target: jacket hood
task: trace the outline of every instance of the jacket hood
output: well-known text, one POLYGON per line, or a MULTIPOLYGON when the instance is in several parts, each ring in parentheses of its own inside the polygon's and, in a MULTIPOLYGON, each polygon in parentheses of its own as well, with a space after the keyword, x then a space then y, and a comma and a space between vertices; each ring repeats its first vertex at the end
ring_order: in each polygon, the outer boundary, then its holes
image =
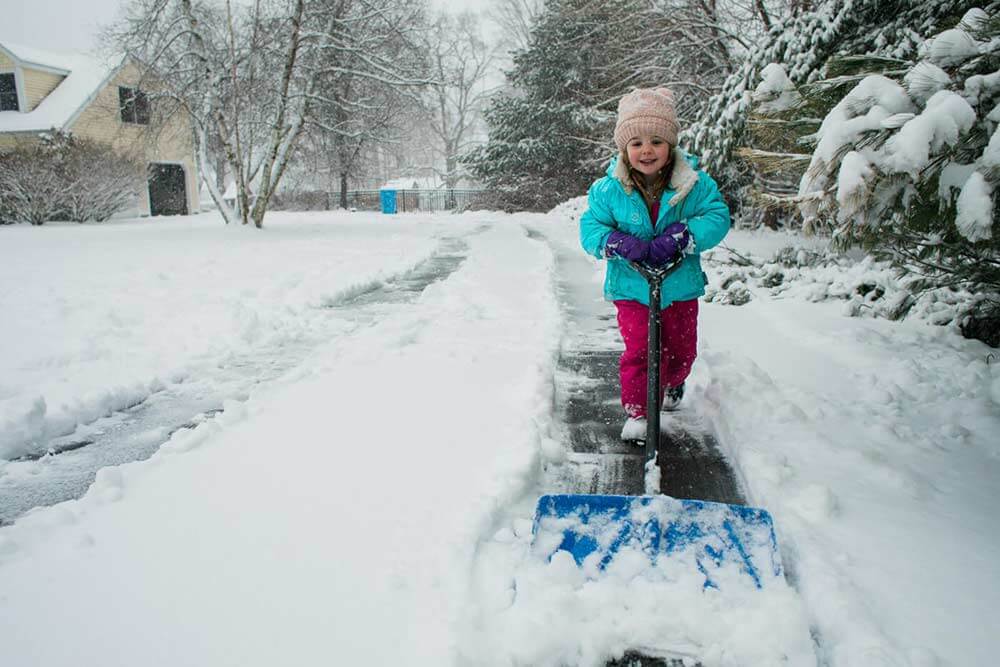
MULTIPOLYGON (((669 186, 675 193, 668 202, 668 206, 674 206, 683 200, 698 181, 697 167, 698 161, 697 157, 688 154, 679 147, 675 147, 673 153, 674 168, 671 174, 669 186)), ((618 181, 628 195, 632 193, 633 185, 627 168, 624 151, 612 159, 606 171, 607 176, 618 181)))

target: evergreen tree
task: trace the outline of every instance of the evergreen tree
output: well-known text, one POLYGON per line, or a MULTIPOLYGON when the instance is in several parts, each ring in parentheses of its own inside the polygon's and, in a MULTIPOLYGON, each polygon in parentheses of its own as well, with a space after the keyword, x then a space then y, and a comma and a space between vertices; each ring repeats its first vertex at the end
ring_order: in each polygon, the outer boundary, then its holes
POLYGON ((481 205, 512 210, 546 210, 560 201, 583 194, 614 152, 612 136, 618 98, 630 89, 668 84, 675 90, 681 121, 693 118, 727 73, 727 62, 710 20, 686 21, 685 16, 694 17, 694 3, 651 3, 640 0, 549 0, 533 29, 529 48, 515 55, 513 69, 506 74, 511 91, 496 98, 484 114, 490 129, 488 142, 464 157, 474 175, 486 184, 491 197, 481 205))
POLYGON ((833 79, 839 73, 823 69, 836 56, 856 56, 851 67, 858 67, 863 62, 908 61, 916 57, 917 48, 925 37, 939 31, 942 26, 954 25, 964 12, 977 3, 965 0, 827 0, 819 3, 812 11, 802 13, 785 22, 775 22, 766 39, 748 53, 742 64, 724 83, 722 89, 709 103, 706 113, 681 136, 686 141, 733 199, 729 202, 737 209, 742 208, 743 195, 753 176, 744 160, 734 159, 734 151, 747 143, 746 131, 752 92, 757 85, 766 66, 772 63, 780 63, 793 85, 800 86, 828 76, 834 81, 825 92, 828 97, 835 97, 846 81, 833 79))

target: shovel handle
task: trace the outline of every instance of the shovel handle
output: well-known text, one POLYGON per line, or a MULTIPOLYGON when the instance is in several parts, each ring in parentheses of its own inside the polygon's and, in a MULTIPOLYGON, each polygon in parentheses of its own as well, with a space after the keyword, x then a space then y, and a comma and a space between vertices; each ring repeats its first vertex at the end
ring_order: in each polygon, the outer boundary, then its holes
POLYGON ((645 456, 647 462, 654 459, 658 448, 660 429, 660 307, 662 282, 684 261, 684 255, 680 254, 669 264, 659 268, 636 262, 630 262, 631 266, 644 277, 649 285, 649 308, 647 352, 647 429, 645 445, 645 456))
POLYGON ((680 253, 678 257, 669 264, 662 266, 651 266, 647 264, 633 261, 629 263, 637 272, 644 277, 651 287, 655 284, 660 285, 666 278, 671 273, 682 263, 684 256, 680 253))

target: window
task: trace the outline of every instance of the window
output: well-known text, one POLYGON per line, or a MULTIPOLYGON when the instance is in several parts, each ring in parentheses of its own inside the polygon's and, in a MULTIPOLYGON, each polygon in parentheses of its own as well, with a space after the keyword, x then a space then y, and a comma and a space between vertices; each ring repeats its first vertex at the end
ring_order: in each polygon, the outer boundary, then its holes
POLYGON ((15 77, 13 73, 0 74, 0 111, 18 111, 19 108, 15 77))
POLYGON ((147 95, 137 88, 123 87, 119 87, 119 97, 122 122, 129 123, 147 125, 149 124, 149 103, 147 95))

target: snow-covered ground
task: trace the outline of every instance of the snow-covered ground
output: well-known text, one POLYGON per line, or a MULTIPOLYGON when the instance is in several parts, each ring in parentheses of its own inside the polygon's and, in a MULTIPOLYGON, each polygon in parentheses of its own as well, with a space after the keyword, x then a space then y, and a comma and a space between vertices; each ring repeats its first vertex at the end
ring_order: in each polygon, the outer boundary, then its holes
POLYGON ((231 357, 259 354, 327 333, 329 307, 354 292, 411 268, 432 253, 441 224, 416 218, 373 227, 374 221, 304 215, 293 225, 273 224, 260 234, 219 224, 213 215, 161 222, 149 219, 104 225, 94 234, 91 228, 51 225, 36 230, 24 225, 4 228, 0 277, 10 287, 0 297, 5 322, 0 360, 0 460, 34 453, 54 438, 72 432, 78 425, 140 402, 169 384, 194 379, 231 357))
MULTIPOLYGON (((718 597, 686 581, 626 567, 591 581, 560 561, 534 562, 527 548, 534 499, 545 490, 543 469, 564 459, 553 386, 560 349, 575 345, 615 346, 614 335, 566 330, 565 308, 592 308, 595 323, 610 310, 600 299, 600 265, 578 251, 571 207, 546 216, 479 213, 463 215, 275 214, 262 231, 224 226, 214 217, 0 230, 3 329, 0 350, 0 458, 0 482, 44 472, 48 459, 12 462, 116 410, 213 374, 221 360, 276 356, 295 360, 278 376, 231 397, 220 414, 174 433, 150 460, 102 469, 85 497, 32 512, 0 531, 0 665, 546 664, 599 664, 628 647, 697 654, 704 664, 942 665, 991 664, 1000 590, 1000 535, 994 513, 1000 491, 1000 362, 990 363, 990 348, 920 319, 899 322, 845 317, 843 300, 814 303, 815 286, 773 292, 748 283, 753 298, 744 306, 704 303, 699 334, 700 351, 685 408, 709 417, 752 502, 772 511, 792 588, 718 597), (363 319, 335 306, 420 264, 451 239, 459 239, 467 259, 408 303, 385 303, 363 319), (566 261, 589 280, 570 291, 560 286, 566 261)), ((726 243, 764 260, 795 237, 733 232, 726 243)), ((726 269, 708 266, 715 283, 726 269)))

